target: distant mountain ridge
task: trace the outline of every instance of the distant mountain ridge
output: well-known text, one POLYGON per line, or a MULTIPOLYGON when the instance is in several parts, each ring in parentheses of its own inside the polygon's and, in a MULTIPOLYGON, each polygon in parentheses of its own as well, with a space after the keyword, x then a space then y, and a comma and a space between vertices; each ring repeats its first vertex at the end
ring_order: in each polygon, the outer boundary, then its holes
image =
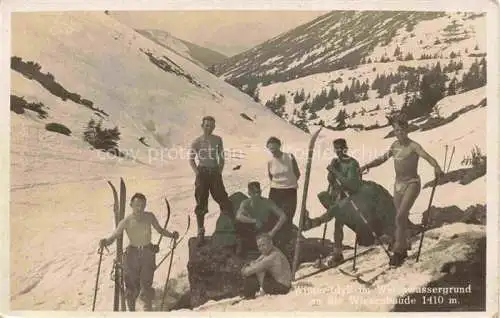
POLYGON ((307 132, 313 125, 323 125, 337 129, 375 129, 386 126, 388 113, 404 110, 409 119, 431 115, 439 117, 439 101, 448 96, 459 95, 486 85, 486 18, 484 13, 462 12, 334 11, 273 38, 254 48, 211 67, 210 71, 247 94, 286 120, 307 132))
POLYGON ((180 54, 184 57, 204 68, 208 68, 212 65, 221 63, 229 57, 221 53, 176 37, 166 31, 154 29, 136 29, 135 31, 162 46, 172 50, 180 54))
POLYGON ((215 74, 223 77, 232 83, 244 82, 251 78, 261 78, 263 82, 281 82, 317 73, 352 67, 359 64, 379 43, 389 43, 399 29, 404 28, 411 30, 413 26, 422 21, 435 19, 443 16, 444 12, 386 11, 334 11, 319 17, 309 22, 271 39, 247 51, 229 58, 219 65, 214 65, 211 70, 215 74))

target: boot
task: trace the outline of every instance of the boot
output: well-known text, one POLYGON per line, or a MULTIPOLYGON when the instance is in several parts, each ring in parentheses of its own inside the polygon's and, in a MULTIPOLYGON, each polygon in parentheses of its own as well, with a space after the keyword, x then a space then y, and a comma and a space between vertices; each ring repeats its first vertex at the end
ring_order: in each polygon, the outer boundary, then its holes
POLYGON ((143 302, 143 311, 148 311, 146 312, 153 311, 152 308, 152 300, 150 299, 144 299, 143 302))
POLYGON ((203 228, 198 228, 198 232, 197 239, 198 237, 197 245, 200 246, 204 244, 205 242, 205 238, 204 233, 205 235, 205 229, 203 228))
POLYGON ((401 266, 404 262, 404 261, 408 256, 406 251, 402 252, 395 252, 391 257, 389 264, 391 266, 397 267, 401 266))
POLYGON ((136 310, 135 311, 136 302, 136 298, 131 296, 132 295, 127 295, 126 298, 127 305, 128 311, 135 312, 136 310))
POLYGON ((335 266, 343 262, 344 260, 342 248, 336 247, 335 247, 333 251, 333 254, 331 259, 329 259, 328 264, 329 267, 335 266))

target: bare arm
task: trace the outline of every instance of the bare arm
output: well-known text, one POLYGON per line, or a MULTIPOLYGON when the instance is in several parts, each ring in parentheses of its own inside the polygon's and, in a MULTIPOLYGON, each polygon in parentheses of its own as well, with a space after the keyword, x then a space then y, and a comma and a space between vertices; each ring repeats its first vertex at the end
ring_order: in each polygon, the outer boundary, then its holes
POLYGON ((270 164, 271 164, 269 161, 267 166, 268 172, 268 176, 270 181, 272 181, 272 175, 270 169, 270 164))
POLYGON ((116 228, 112 234, 107 238, 103 239, 103 242, 104 240, 106 246, 111 244, 115 241, 118 236, 122 234, 125 228, 127 220, 127 218, 121 220, 116 228))
POLYGON ((436 174, 442 174, 443 172, 437 161, 422 148, 422 146, 415 142, 412 142, 412 149, 421 157, 425 160, 432 166, 434 167, 436 174))
POLYGON ((190 149, 189 156, 189 163, 194 173, 197 174, 198 169, 195 161, 196 155, 196 151, 195 142, 193 142, 190 149))
POLYGON ((261 260, 257 260, 253 263, 244 268, 244 276, 248 276, 261 272, 266 271, 269 267, 271 263, 272 258, 272 254, 262 258, 261 260))
POLYGON ((243 223, 252 223, 256 224, 257 223, 256 219, 249 217, 246 214, 246 210, 248 203, 248 201, 243 201, 238 210, 236 214, 236 220, 243 223))
POLYGON ((295 175, 296 175, 296 178, 299 179, 301 175, 300 172, 297 162, 294 156, 292 155, 294 154, 291 154, 293 170, 295 175))
POLYGON ((279 208, 273 201, 269 200, 267 201, 270 203, 271 211, 280 218, 273 228, 269 233, 273 238, 276 233, 283 225, 286 221, 287 218, 285 214, 282 209, 279 208))
POLYGON ((150 215, 151 219, 151 223, 153 227, 158 233, 163 235, 167 237, 172 237, 174 236, 173 233, 172 233, 161 227, 156 217, 153 213, 147 213, 150 215))
POLYGON ((217 151, 219 163, 219 167, 221 173, 222 172, 225 164, 224 151, 223 142, 221 138, 219 136, 219 141, 217 147, 217 151))
POLYGON ((376 167, 382 164, 388 160, 389 158, 393 156, 392 146, 387 152, 375 159, 361 167, 361 172, 362 172, 371 168, 376 167))

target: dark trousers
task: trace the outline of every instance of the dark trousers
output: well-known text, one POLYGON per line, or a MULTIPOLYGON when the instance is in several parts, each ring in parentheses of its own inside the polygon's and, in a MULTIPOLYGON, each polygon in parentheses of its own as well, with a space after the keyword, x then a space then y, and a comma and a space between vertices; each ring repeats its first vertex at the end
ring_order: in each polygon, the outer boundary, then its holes
MULTIPOLYGON (((291 241, 293 221, 297 206, 297 188, 282 189, 276 188, 271 188, 269 194, 269 199, 273 201, 277 206, 283 210, 287 218, 287 220, 280 230, 276 234, 274 241, 275 245, 287 256, 291 254, 287 250, 287 244, 291 241)), ((273 226, 277 221, 273 215, 273 226)))
POLYGON ((221 212, 232 214, 232 205, 225 188, 220 171, 216 168, 211 168, 199 167, 198 170, 195 181, 195 198, 196 202, 195 213, 197 217, 198 229, 204 228, 204 217, 207 212, 208 214, 208 202, 209 194, 211 194, 213 199, 217 202, 220 208, 221 212))
POLYGON ((273 201, 278 207, 282 209, 287 217, 287 223, 293 224, 293 219, 296 211, 297 205, 297 188, 282 189, 276 188, 271 188, 269 194, 269 199, 273 201))
MULTIPOLYGON (((290 291, 291 287, 285 286, 275 280, 272 275, 266 272, 263 282, 263 286, 262 287, 265 293, 275 295, 282 294, 286 294, 290 291)), ((260 285, 256 275, 252 275, 245 278, 244 283, 243 296, 247 298, 253 298, 260 288, 260 285)))

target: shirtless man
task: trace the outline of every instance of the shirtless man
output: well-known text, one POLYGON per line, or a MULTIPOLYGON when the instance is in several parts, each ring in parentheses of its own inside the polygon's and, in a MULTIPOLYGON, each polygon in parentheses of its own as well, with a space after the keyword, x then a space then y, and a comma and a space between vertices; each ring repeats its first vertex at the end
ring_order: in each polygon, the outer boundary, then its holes
POLYGON ((436 160, 425 151, 419 144, 408 137, 408 123, 402 118, 397 118, 391 120, 397 140, 393 143, 388 151, 383 155, 368 163, 361 168, 361 171, 367 171, 371 168, 378 166, 387 161, 390 157, 394 157, 394 165, 396 177, 394 188, 394 195, 393 199, 397 212, 396 221, 395 242, 393 248, 394 254, 390 261, 390 265, 395 266, 400 266, 407 257, 408 244, 406 234, 408 223, 409 212, 420 192, 421 188, 421 181, 418 172, 418 161, 420 156, 434 167, 436 178, 442 176, 443 172, 436 160))
POLYGON ((125 292, 129 311, 135 311, 135 305, 142 288, 142 298, 144 302, 144 311, 152 311, 152 300, 154 296, 154 291, 152 286, 155 268, 155 252, 151 240, 151 226, 159 233, 168 237, 177 239, 179 235, 177 232, 170 232, 160 226, 157 219, 153 213, 144 211, 146 204, 146 197, 140 193, 135 193, 131 199, 130 205, 133 211, 120 222, 114 232, 107 238, 101 239, 99 244, 101 248, 112 244, 119 235, 125 230, 129 239, 130 245, 125 249, 123 266, 124 272, 125 292))
POLYGON ((208 199, 210 193, 215 201, 219 204, 221 212, 224 213, 232 214, 232 205, 225 188, 222 178, 222 173, 224 166, 224 153, 222 138, 212 133, 215 128, 215 119, 210 116, 205 116, 202 120, 203 135, 195 139, 191 145, 189 163, 195 174, 195 197, 196 203, 195 212, 197 219, 199 245, 203 244, 205 231, 204 224, 204 218, 206 213, 208 213, 208 199), (195 160, 196 156, 198 159, 198 166, 195 160))
POLYGON ((260 183, 255 181, 248 184, 248 193, 250 197, 241 203, 236 215, 236 220, 240 222, 254 224, 256 232, 266 232, 273 239, 278 232, 286 222, 286 216, 283 210, 280 209, 272 200, 262 197, 261 193, 260 183), (278 220, 270 230, 273 213, 278 219, 278 220))
POLYGON ((291 288, 291 272, 290 265, 286 257, 278 248, 273 245, 271 236, 266 233, 262 233, 257 238, 257 245, 261 255, 255 260, 241 270, 241 274, 245 278, 244 289, 244 298, 254 298, 258 290, 260 295, 267 294, 287 294, 291 288))

